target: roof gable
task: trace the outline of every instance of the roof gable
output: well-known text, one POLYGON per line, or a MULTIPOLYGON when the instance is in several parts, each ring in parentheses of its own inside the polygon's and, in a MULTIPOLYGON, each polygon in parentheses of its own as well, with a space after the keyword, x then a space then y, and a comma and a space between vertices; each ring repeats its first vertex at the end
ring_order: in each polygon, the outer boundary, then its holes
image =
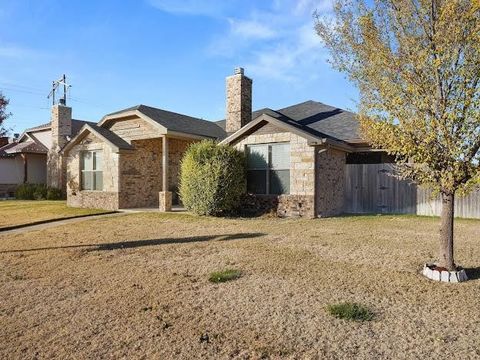
POLYGON ((123 150, 134 150, 133 146, 112 132, 107 129, 94 125, 89 124, 85 124, 75 137, 60 151, 63 153, 67 153, 76 145, 81 142, 83 138, 89 134, 93 134, 112 148, 114 152, 119 152, 123 150))
POLYGON ((101 126, 112 120, 131 115, 136 115, 164 129, 165 133, 177 133, 217 139, 225 136, 224 130, 219 126, 216 123, 201 119, 177 113, 156 108, 144 105, 138 105, 123 110, 108 114, 100 121, 98 125, 101 126))

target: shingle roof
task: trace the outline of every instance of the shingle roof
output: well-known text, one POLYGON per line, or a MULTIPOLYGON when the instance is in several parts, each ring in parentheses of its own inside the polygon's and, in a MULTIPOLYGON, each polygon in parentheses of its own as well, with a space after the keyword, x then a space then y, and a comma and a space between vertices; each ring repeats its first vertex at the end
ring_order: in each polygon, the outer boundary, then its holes
MULTIPOLYGON (((328 137, 334 139, 343 141, 360 139, 359 124, 354 113, 318 102, 310 100, 305 102, 294 105, 277 110, 273 110, 269 108, 265 108, 257 110, 252 113, 252 120, 264 114, 266 114, 319 137, 328 137)), ((220 120, 215 123, 224 130, 226 125, 226 120, 220 120)))
MULTIPOLYGON (((72 137, 76 135, 85 124, 95 125, 97 123, 84 120, 72 119, 72 137)), ((48 123, 42 124, 25 130, 24 133, 47 130, 51 128, 51 124, 50 122, 48 123)))
POLYGON ((333 138, 344 141, 360 139, 359 123, 354 113, 338 108, 310 100, 305 102, 281 109, 277 110, 277 112, 291 119, 303 127, 313 132, 318 132, 333 138))
POLYGON ((0 157, 5 156, 12 155, 20 153, 28 153, 43 154, 47 154, 48 149, 40 143, 33 141, 27 141, 25 142, 8 144, 0 148, 0 157))
POLYGON ((114 115, 129 111, 137 110, 154 121, 171 131, 180 132, 195 135, 205 136, 215 138, 223 138, 225 134, 224 130, 214 122, 209 121, 202 119, 189 116, 144 105, 138 105, 133 107, 132 107, 108 114, 107 116, 114 115))

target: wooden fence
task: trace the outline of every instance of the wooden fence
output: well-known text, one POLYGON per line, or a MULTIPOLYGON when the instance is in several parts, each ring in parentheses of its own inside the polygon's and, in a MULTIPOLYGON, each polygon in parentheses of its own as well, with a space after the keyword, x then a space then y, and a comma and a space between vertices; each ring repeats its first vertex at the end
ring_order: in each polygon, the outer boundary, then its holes
MULTIPOLYGON (((430 190, 417 186, 407 181, 401 180, 393 176, 394 164, 347 164, 345 174, 345 195, 344 212, 354 214, 412 214, 432 216, 439 216, 441 211, 441 201, 439 197, 433 199, 430 190)), ((480 189, 474 191, 465 197, 457 197, 455 201, 455 213, 456 217, 473 218, 480 218, 480 189)))

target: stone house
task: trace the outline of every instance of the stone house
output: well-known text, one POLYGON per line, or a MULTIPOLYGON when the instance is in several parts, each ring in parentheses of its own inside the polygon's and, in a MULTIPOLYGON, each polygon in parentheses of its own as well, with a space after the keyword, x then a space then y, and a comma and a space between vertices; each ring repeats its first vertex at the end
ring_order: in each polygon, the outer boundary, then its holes
MULTIPOLYGON (((252 112, 252 80, 244 75, 243 68, 238 68, 233 75, 226 78, 226 120, 213 122, 143 105, 139 105, 106 115, 96 124, 86 123, 71 140, 59 140, 58 145, 63 148, 58 154, 57 169, 64 169, 68 204, 77 207, 93 207, 113 210, 125 208, 158 208, 166 212, 179 201, 177 193, 180 161, 190 143, 204 139, 214 139, 223 144, 229 144, 247 153, 248 165, 247 178, 249 197, 248 206, 267 211, 273 209, 281 216, 302 216, 311 218, 337 215, 342 212, 344 200, 344 171, 346 163, 365 160, 384 161, 385 154, 372 151, 358 134, 358 124, 354 113, 313 101, 308 101, 277 110, 266 108, 252 112)), ((58 134, 68 132, 68 116, 55 116, 60 122, 55 125, 58 134)), ((68 108, 58 104, 54 112, 69 112, 68 108)))
POLYGON ((55 187, 61 187, 61 172, 55 175, 46 170, 53 169, 57 167, 47 166, 48 159, 52 157, 56 157, 60 148, 58 145, 58 139, 63 140, 67 142, 70 137, 76 135, 82 126, 89 122, 71 118, 71 109, 67 107, 61 107, 55 106, 52 110, 52 115, 51 122, 27 129, 17 138, 13 140, 0 143, 0 198, 9 197, 13 197, 16 187, 23 183, 38 184, 48 184, 55 187), (56 124, 60 122, 69 124, 68 133, 59 135, 56 130, 56 124), (68 117, 60 121, 58 118, 60 114, 68 117), (62 110, 65 109, 64 113, 59 112, 58 109, 62 110))

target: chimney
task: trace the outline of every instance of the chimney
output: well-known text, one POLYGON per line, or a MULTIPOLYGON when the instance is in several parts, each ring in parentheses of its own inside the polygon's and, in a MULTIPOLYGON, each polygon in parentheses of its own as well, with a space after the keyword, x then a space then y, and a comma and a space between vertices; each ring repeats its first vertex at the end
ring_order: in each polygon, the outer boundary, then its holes
POLYGON ((72 108, 65 106, 62 102, 52 107, 51 116, 51 122, 52 144, 51 150, 57 151, 62 148, 68 142, 67 137, 71 137, 72 125, 72 108))
POLYGON ((252 120, 252 80, 244 75, 244 69, 240 67, 234 69, 234 75, 226 77, 226 132, 231 133, 235 132, 252 120))
POLYGON ((59 152, 67 143, 72 131, 72 108, 65 106, 64 102, 52 106, 51 115, 51 147, 49 150, 47 157, 47 185, 65 191, 66 187, 66 162, 62 155, 59 152))

